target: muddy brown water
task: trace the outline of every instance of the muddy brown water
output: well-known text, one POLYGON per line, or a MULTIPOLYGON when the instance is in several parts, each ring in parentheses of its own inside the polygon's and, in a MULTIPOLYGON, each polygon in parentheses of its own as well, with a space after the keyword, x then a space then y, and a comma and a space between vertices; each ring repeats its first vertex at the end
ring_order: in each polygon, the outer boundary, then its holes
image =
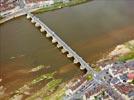
MULTIPOLYGON (((114 1, 106 0, 95 0, 90 2, 72 7, 69 7, 58 10, 48 12, 39 14, 35 14, 44 22, 54 31, 71 47, 84 59, 89 63, 94 63, 99 59, 106 53, 112 49, 117 45, 125 42, 129 40, 134 39, 134 0, 118 0, 114 1)), ((35 78, 45 73, 52 72, 56 71, 54 72, 58 73, 54 76, 57 78, 61 78, 65 82, 73 78, 74 77, 82 74, 78 66, 74 65, 71 60, 70 60, 64 55, 51 43, 49 39, 48 39, 28 20, 27 20, 25 16, 21 17, 17 18, 0 25, 0 77, 2 80, 1 84, 5 86, 7 94, 15 90, 20 87, 25 83, 30 81, 35 78), (29 73, 28 71, 32 68, 39 65, 51 66, 49 68, 45 68, 35 73, 29 73)), ((46 84, 46 82, 41 82, 41 85, 34 86, 37 90, 40 86, 40 88, 46 84)))

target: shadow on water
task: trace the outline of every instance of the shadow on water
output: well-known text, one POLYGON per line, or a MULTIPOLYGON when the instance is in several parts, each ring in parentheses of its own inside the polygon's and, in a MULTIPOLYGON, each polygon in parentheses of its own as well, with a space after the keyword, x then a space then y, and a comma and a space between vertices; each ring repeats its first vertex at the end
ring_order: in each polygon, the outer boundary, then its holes
MULTIPOLYGON (((61 54, 65 56, 63 57, 65 57, 73 63, 74 59, 74 57, 72 57, 68 58, 67 55, 68 53, 69 55, 68 51, 64 53, 61 54)), ((45 31, 41 33, 42 35, 42 36, 46 37, 47 32, 45 31)), ((76 67, 80 69, 80 65, 81 65, 79 62, 73 65, 78 66, 76 67)), ((85 69, 81 70, 82 72, 82 74, 84 74, 88 71, 85 69)), ((57 47, 58 42, 54 42, 56 43, 52 43, 53 46, 57 47)), ((51 42, 52 42, 52 39, 54 38, 50 37, 46 39, 50 40, 48 41, 51 42)), ((64 47, 62 47, 57 48, 59 51, 60 53, 63 48, 64 47)), ((41 27, 38 27, 39 30, 41 27)))

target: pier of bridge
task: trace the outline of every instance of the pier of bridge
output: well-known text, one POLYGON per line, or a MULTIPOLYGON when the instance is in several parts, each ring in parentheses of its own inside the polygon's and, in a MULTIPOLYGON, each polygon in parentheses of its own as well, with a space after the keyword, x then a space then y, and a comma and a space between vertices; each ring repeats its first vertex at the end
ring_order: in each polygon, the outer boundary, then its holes
POLYGON ((35 25, 35 27, 40 27, 40 31, 42 32, 46 32, 46 37, 49 38, 51 37, 52 39, 52 43, 57 43, 57 48, 62 48, 61 51, 63 53, 67 53, 67 57, 70 58, 74 57, 73 58, 75 59, 73 61, 75 64, 79 63, 80 65, 80 69, 82 70, 86 69, 88 73, 90 73, 94 75, 95 73, 95 72, 88 63, 87 63, 74 51, 62 40, 59 36, 48 27, 46 27, 48 26, 44 23, 38 18, 32 14, 31 13, 27 13, 27 19, 30 19, 32 24, 33 22, 35 25))

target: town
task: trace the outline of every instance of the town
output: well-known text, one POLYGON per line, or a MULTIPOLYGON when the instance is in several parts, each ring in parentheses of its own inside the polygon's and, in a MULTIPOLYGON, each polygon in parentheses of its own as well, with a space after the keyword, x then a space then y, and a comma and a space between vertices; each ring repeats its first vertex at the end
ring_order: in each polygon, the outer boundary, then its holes
POLYGON ((110 53, 110 59, 103 59, 103 61, 99 61, 97 65, 98 67, 99 65, 101 69, 102 70, 98 72, 98 76, 97 78, 102 80, 102 83, 97 83, 91 74, 84 75, 84 76, 77 79, 73 80, 67 85, 68 89, 66 92, 66 98, 68 98, 71 100, 78 99, 80 98, 84 100, 134 100, 134 60, 133 58, 134 54, 131 53, 133 53, 134 45, 134 41, 129 41, 131 42, 127 43, 127 46, 121 45, 118 46, 115 50, 110 53), (124 59, 123 57, 118 60, 117 59, 120 55, 124 56, 124 59), (110 60, 114 58, 114 59, 116 58, 116 60, 110 60), (124 53, 124 49, 126 49, 125 51, 124 53), (107 85, 105 83, 106 81, 107 85))
POLYGON ((17 17, 21 16, 26 14, 24 10, 22 9, 26 9, 30 12, 41 13, 39 12, 51 11, 56 9, 60 9, 61 8, 75 5, 87 2, 88 1, 90 0, 1 0, 0 3, 0 23, 4 23, 4 22, 17 17))
POLYGON ((63 46, 62 53, 68 52, 67 57, 69 58, 74 57, 74 63, 79 63, 81 64, 80 69, 84 70, 84 68, 88 71, 84 75, 70 81, 66 86, 67 89, 63 98, 63 100, 75 100, 79 99, 86 100, 134 100, 134 40, 129 41, 125 44, 117 46, 114 51, 113 51, 109 54, 107 58, 103 59, 102 59, 96 63, 95 68, 92 67, 95 65, 91 65, 91 66, 87 63, 78 55, 52 31, 42 22, 36 17, 32 14, 31 13, 31 12, 36 13, 53 10, 55 9, 59 9, 63 7, 74 5, 76 4, 77 1, 78 5, 81 2, 86 2, 86 0, 81 1, 77 0, 76 1, 76 2, 73 2, 73 0, 1 0, 0 3, 0 17, 1 21, 0 23, 2 23, 11 19, 14 18, 18 17, 22 15, 27 15, 27 19, 31 19, 31 23, 35 23, 36 28, 41 26, 41 32, 44 32, 46 29, 48 33, 47 33, 46 37, 51 37, 52 35, 52 43, 58 43, 60 44, 56 46, 59 48, 63 46))

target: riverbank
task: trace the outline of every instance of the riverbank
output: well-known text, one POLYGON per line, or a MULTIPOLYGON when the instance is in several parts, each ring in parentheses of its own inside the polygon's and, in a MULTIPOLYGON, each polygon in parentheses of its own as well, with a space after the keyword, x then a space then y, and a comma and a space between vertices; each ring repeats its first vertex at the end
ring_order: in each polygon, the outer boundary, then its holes
POLYGON ((101 59, 96 63, 99 65, 103 65, 103 66, 109 63, 118 62, 116 61, 123 62, 124 62, 128 60, 133 60, 134 58, 134 40, 130 40, 132 41, 129 41, 123 44, 116 46, 114 50, 110 52, 107 56, 101 59))
MULTIPOLYGON (((101 72, 99 71, 103 70, 104 67, 113 63, 120 62, 125 62, 130 60, 134 60, 134 40, 129 40, 131 41, 126 42, 123 44, 117 45, 112 51, 108 53, 109 54, 105 56, 101 59, 96 62, 96 64, 92 64, 92 66, 96 72, 101 72)), ((92 78, 90 74, 89 76, 88 74, 87 79, 90 79, 91 81, 92 78)))
POLYGON ((77 5, 88 2, 88 1, 92 1, 90 0, 72 0, 65 3, 63 2, 58 2, 53 4, 53 5, 46 7, 41 8, 37 10, 34 12, 32 13, 39 13, 51 11, 59 9, 66 7, 69 7, 77 5))
MULTIPOLYGON (((29 9, 30 12, 35 13, 40 13, 45 12, 52 11, 66 7, 74 6, 77 5, 88 2, 88 1, 92 1, 90 0, 70 0, 72 1, 64 2, 58 2, 53 4, 49 6, 42 6, 38 5, 36 8, 30 7, 32 8, 26 8, 29 9)), ((22 9, 19 10, 11 14, 6 17, 0 17, 0 24, 1 24, 15 18, 22 16, 26 14, 22 9)))
POLYGON ((102 78, 102 80, 110 84, 110 85, 114 91, 113 93, 112 90, 107 89, 105 86, 100 88, 100 86, 103 84, 94 87, 94 88, 90 88, 88 87, 93 87, 91 83, 90 85, 89 85, 93 80, 92 75, 88 74, 80 77, 74 80, 71 80, 68 84, 66 95, 71 97, 73 94, 75 97, 75 93, 80 91, 81 93, 81 89, 84 93, 79 97, 76 98, 87 100, 87 99, 91 100, 95 99, 96 100, 100 99, 109 100, 111 97, 117 99, 123 98, 123 100, 132 100, 134 92, 134 40, 132 40, 130 41, 120 45, 116 46, 114 50, 112 51, 106 56, 102 59, 99 60, 94 66, 101 68, 102 72, 103 72, 101 78, 102 78), (89 90, 84 90, 83 86, 84 87, 89 88, 89 90), (104 72, 104 71, 106 71, 106 75, 104 72), (106 92, 109 91, 110 93, 106 92), (93 89, 95 88, 95 90, 93 89), (111 93, 112 91, 112 95, 111 93), (122 96, 119 96, 120 95, 122 96))
MULTIPOLYGON (((0 20, 0 24, 1 24, 8 21, 21 16, 26 15, 26 11, 25 13, 24 10, 21 9, 13 13, 6 17, 4 17, 0 20)), ((33 8, 35 9, 31 9, 28 11, 33 12, 39 9, 40 8, 33 8)))
MULTIPOLYGON (((55 76, 57 73, 58 72, 54 72, 50 73, 47 73, 39 76, 28 82, 27 82, 19 88, 7 95, 8 94, 4 94, 4 93, 6 89, 3 85, 1 86, 0 87, 0 93, 3 98, 1 99, 8 97, 6 96, 12 97, 9 99, 13 100, 15 99, 18 100, 23 100, 24 98, 28 100, 32 100, 41 99, 41 100, 45 98, 45 100, 62 100, 63 96, 64 97, 66 90, 66 83, 64 82, 62 83, 63 80, 55 77, 55 76), (48 81, 45 86, 44 86, 36 92, 35 93, 31 93, 32 90, 35 85, 39 85, 42 81, 44 81, 42 82, 48 81)), ((121 45, 118 45, 113 51, 109 53, 107 57, 105 57, 97 62, 96 68, 98 65, 98 69, 99 67, 103 68, 103 67, 112 63, 122 62, 126 62, 131 60, 132 62, 134 59, 134 40, 127 42, 121 45)), ((51 67, 49 66, 40 65, 32 69, 26 72, 25 70, 25 74, 33 73, 34 74, 43 69, 44 70, 49 70, 47 69, 51 67)), ((90 75, 85 78, 89 81, 92 80, 92 75, 91 77, 90 75)), ((74 83, 74 80, 71 84, 72 87, 74 83)), ((1 82, 4 80, 0 79, 0 83, 1 82)), ((82 77, 80 80, 83 79, 82 77)))

